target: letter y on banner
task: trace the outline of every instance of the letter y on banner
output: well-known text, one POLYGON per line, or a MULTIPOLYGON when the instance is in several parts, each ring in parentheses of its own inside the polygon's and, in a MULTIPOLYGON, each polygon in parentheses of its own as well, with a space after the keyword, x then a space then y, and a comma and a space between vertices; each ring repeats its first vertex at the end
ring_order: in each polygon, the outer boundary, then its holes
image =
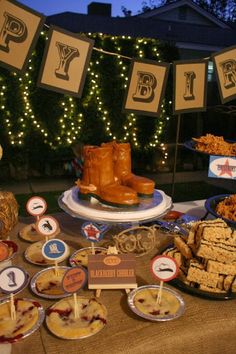
POLYGON ((77 97, 81 97, 91 54, 94 42, 94 41, 88 38, 74 34, 51 25, 48 36, 49 38, 46 46, 38 80, 38 86, 65 94, 69 94, 77 97))
POLYGON ((134 59, 131 64, 129 79, 129 83, 124 102, 123 107, 123 111, 128 112, 134 112, 146 115, 153 116, 159 116, 161 109, 161 103, 164 95, 165 89, 168 73, 169 68, 169 64, 165 63, 158 63, 154 61, 148 60, 136 60, 134 59))
POLYGON ((27 67, 29 58, 32 52, 44 23, 45 17, 13 0, 1 0, 0 3, 0 65, 8 69, 16 71, 22 74, 27 67))
POLYGON ((212 55, 212 58, 215 66, 220 95, 222 104, 227 102, 236 98, 236 45, 225 49, 212 55))

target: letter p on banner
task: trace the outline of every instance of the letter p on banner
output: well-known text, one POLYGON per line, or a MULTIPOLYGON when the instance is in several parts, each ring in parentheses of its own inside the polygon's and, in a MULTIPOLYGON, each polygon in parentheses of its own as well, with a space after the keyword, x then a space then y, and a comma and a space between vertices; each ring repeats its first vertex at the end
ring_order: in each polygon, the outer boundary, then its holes
POLYGON ((44 23, 45 17, 15 1, 11 0, 1 0, 0 13, 0 65, 8 69, 16 71, 22 74, 25 70, 32 52, 44 23))
POLYGON ((157 63, 156 61, 146 60, 133 60, 131 64, 131 68, 129 76, 129 83, 124 102, 123 107, 123 111, 128 112, 133 112, 146 115, 153 116, 159 116, 161 109, 161 103, 163 99, 165 90, 169 67, 169 64, 165 63, 157 63))

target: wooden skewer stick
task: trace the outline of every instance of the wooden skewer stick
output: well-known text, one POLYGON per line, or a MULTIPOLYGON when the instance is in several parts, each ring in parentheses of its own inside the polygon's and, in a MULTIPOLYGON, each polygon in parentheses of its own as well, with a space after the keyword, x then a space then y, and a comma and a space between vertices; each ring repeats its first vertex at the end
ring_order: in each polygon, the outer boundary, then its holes
POLYGON ((162 280, 160 283, 160 286, 157 298, 157 302, 160 306, 161 302, 162 292, 164 282, 162 280))
POLYGON ((74 303, 74 317, 77 318, 79 317, 79 309, 77 299, 77 294, 75 293, 73 293, 74 303))
POLYGON ((12 292, 10 295, 10 307, 11 319, 14 320, 16 319, 16 311, 14 301, 14 296, 12 292))
POLYGON ((55 274, 58 278, 59 276, 58 263, 59 262, 55 261, 55 274))
POLYGON ((94 242, 91 242, 92 251, 92 255, 96 255, 95 254, 94 242))

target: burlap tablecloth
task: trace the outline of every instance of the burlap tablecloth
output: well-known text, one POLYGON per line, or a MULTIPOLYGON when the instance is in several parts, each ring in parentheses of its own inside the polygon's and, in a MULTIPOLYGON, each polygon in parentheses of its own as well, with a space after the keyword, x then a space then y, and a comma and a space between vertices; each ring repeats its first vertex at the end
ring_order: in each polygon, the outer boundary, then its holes
MULTIPOLYGON (((177 354, 214 354, 221 353, 232 354, 236 352, 236 300, 219 301, 204 299, 181 293, 187 307, 183 316, 173 321, 154 323, 143 319, 135 315, 129 308, 127 304, 127 296, 124 290, 103 290, 100 299, 107 308, 108 312, 108 319, 107 324, 102 331, 91 337, 79 340, 63 340, 52 335, 43 324, 39 330, 21 342, 16 343, 12 345, 12 354, 76 354, 80 353, 113 354, 153 353, 164 354, 168 353, 177 354)), ((72 251, 82 246, 89 246, 88 242, 80 235, 81 220, 73 218, 65 213, 59 213, 54 215, 60 223, 61 231, 60 238, 64 239, 70 246, 72 251)), ((32 218, 21 219, 11 234, 11 239, 16 241, 19 246, 19 252, 13 263, 24 267, 32 275, 43 268, 28 263, 24 260, 23 252, 30 244, 21 240, 17 235, 19 230, 27 223, 32 222, 32 218)), ((137 258, 137 277, 138 285, 151 284, 156 284, 149 270, 151 257, 157 254, 160 245, 158 240, 158 247, 147 255, 137 258)), ((56 301, 38 298, 31 293, 29 289, 25 289, 19 296, 37 299, 46 308, 56 301)), ((81 295, 93 295, 92 291, 82 290, 81 295)), ((110 239, 109 231, 102 242, 106 242, 110 239)), ((166 238, 162 238, 161 243, 166 242, 166 238)))

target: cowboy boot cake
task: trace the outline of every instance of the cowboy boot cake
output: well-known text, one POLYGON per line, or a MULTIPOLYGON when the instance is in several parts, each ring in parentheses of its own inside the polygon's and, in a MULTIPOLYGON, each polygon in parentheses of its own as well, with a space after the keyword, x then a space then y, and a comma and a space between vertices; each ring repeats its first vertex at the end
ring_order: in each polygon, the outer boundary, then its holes
POLYGON ((81 180, 78 180, 76 183, 79 188, 79 197, 82 199, 89 199, 93 197, 105 204, 116 206, 133 206, 139 203, 137 192, 128 186, 122 185, 115 179, 113 167, 113 149, 112 145, 102 146, 102 147, 86 145, 83 149, 83 156, 84 160, 83 173, 81 180))
POLYGON ((151 197, 154 192, 155 182, 145 177, 137 176, 131 172, 131 149, 129 143, 118 143, 115 141, 110 142, 101 144, 103 147, 108 146, 112 146, 113 150, 114 175, 116 180, 118 180, 120 184, 131 188, 137 192, 140 197, 151 197))

